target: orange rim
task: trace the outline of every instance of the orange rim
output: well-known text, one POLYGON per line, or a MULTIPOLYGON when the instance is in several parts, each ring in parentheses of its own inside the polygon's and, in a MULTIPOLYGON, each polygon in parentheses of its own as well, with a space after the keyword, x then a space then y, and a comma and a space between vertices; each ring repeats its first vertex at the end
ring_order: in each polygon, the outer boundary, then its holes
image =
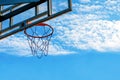
POLYGON ((44 38, 49 36, 53 34, 54 30, 51 26, 45 23, 39 23, 34 26, 42 27, 40 26, 44 27, 47 26, 53 31, 49 34, 44 36, 33 36, 27 33, 27 29, 24 29, 25 36, 26 34, 28 37, 39 38, 44 38))

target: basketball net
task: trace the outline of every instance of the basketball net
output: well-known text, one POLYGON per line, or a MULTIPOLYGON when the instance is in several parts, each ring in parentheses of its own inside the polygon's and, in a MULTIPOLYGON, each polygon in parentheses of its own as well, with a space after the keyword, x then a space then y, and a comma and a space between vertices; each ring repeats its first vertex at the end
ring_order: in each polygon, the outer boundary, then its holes
POLYGON ((24 32, 27 38, 30 49, 31 49, 32 55, 37 56, 39 58, 41 58, 43 56, 47 56, 48 54, 49 47, 49 43, 51 39, 52 35, 54 31, 54 29, 49 25, 44 23, 41 23, 37 24, 34 26, 30 28, 24 30, 24 32))

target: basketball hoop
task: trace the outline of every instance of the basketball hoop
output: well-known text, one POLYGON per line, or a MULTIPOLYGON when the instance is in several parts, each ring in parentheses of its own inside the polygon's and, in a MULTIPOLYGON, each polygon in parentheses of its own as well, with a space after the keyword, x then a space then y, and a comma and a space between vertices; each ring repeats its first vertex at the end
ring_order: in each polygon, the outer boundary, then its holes
POLYGON ((39 23, 30 28, 26 29, 24 29, 24 33, 27 37, 28 43, 32 53, 32 55, 37 56, 38 58, 42 58, 40 57, 48 55, 49 43, 49 42, 51 39, 52 35, 54 31, 54 29, 49 25, 45 23, 39 23))

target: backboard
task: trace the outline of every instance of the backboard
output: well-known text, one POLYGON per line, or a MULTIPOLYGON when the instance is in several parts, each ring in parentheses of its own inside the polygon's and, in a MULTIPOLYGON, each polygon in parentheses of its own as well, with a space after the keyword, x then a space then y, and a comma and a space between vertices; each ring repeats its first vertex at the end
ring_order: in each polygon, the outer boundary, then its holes
POLYGON ((0 0, 0 5, 9 5, 14 4, 27 3, 40 1, 41 0, 0 0))
MULTIPOLYGON (((9 2, 10 5, 5 6, 4 3, 1 3, 0 4, 3 4, 3 5, 0 6, 0 40, 17 33, 21 31, 25 31, 23 30, 31 27, 39 23, 47 21, 59 16, 61 16, 61 15, 71 11, 72 9, 72 0, 38 0, 40 1, 35 0, 25 0, 25 2, 30 1, 34 3, 28 3, 16 4, 10 3, 12 1, 10 0, 1 0, 4 2, 4 1, 9 2), (31 24, 27 24, 28 22, 32 22, 31 24), (38 2, 33 2, 36 1, 38 2)), ((17 3, 21 3, 22 1, 22 0, 14 0, 14 1, 12 0, 13 2, 17 3)), ((24 2, 24 0, 23 1, 24 2)))

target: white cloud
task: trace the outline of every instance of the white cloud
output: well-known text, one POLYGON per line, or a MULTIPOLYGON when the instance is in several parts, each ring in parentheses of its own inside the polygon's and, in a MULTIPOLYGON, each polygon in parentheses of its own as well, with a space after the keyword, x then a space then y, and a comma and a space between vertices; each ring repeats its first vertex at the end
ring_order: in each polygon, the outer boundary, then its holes
POLYGON ((83 5, 80 5, 79 7, 80 11, 90 12, 95 11, 102 8, 102 6, 100 5, 85 5, 87 6, 83 5))
POLYGON ((103 5, 105 10, 108 12, 110 13, 108 14, 113 14, 120 15, 120 8, 119 10, 120 4, 120 0, 106 0, 103 5))
MULTIPOLYGON (((61 25, 61 26, 59 26, 57 26, 57 33, 58 31, 57 35, 58 33, 57 39, 59 39, 59 40, 64 42, 64 45, 66 45, 79 49, 83 49, 88 50, 86 49, 91 49, 99 51, 120 51, 120 46, 117 44, 120 44, 120 21, 116 21, 100 20, 94 20, 90 21, 85 19, 86 17, 83 19, 86 21, 83 21, 79 18, 78 17, 75 21, 75 19, 76 18, 72 17, 74 19, 66 20, 68 22, 66 23, 65 24, 63 19, 60 23, 59 22, 58 20, 58 24, 60 25, 61 22, 61 25), (64 26, 62 26, 63 25, 63 22, 64 24, 64 26), (71 25, 72 24, 74 25, 71 25), (67 25, 69 26, 66 26, 67 25)), ((65 18, 67 19, 67 17, 65 18)), ((57 25, 57 21, 56 24, 57 25)))
POLYGON ((56 28, 57 40, 62 41, 63 43, 63 45, 67 45, 68 47, 70 46, 77 49, 82 50, 87 50, 91 49, 103 52, 112 51, 120 51, 120 46, 118 45, 120 42, 120 29, 119 24, 120 26, 120 21, 115 19, 119 19, 118 16, 119 18, 118 13, 119 15, 118 5, 120 5, 120 4, 115 4, 120 2, 118 1, 114 1, 110 3, 111 2, 107 1, 102 4, 102 5, 95 2, 95 4, 79 4, 77 3, 73 4, 73 12, 67 15, 64 15, 64 18, 59 18, 55 19, 52 23, 56 23, 53 25, 58 27, 56 28), (115 8, 112 9, 112 8, 113 7, 115 8), (112 16, 110 15, 111 13, 112 15, 112 16), (110 4, 107 3, 109 2, 110 4))
POLYGON ((5 53, 15 55, 28 56, 31 54, 27 51, 29 50, 27 43, 26 45, 27 42, 24 37, 24 36, 15 37, 14 35, 5 39, 1 40, 0 45, 0 51, 1 53, 5 53))
POLYGON ((80 0, 80 2, 86 3, 92 1, 90 0, 80 0))
MULTIPOLYGON (((1 40, 0 47, 0 53, 4 53, 13 55, 24 56, 32 56, 31 51, 29 47, 28 42, 25 36, 20 35, 18 36, 13 36, 15 35, 12 36, 5 39, 1 40)), ((65 55, 69 54, 73 54, 75 52, 71 52, 67 50, 62 49, 62 47, 58 46, 54 44, 55 45, 49 45, 49 55, 58 55, 62 54, 65 55)))
POLYGON ((49 53, 51 55, 65 55, 72 54, 76 53, 76 52, 68 50, 63 49, 63 47, 56 44, 52 44, 51 46, 50 44, 49 53))

